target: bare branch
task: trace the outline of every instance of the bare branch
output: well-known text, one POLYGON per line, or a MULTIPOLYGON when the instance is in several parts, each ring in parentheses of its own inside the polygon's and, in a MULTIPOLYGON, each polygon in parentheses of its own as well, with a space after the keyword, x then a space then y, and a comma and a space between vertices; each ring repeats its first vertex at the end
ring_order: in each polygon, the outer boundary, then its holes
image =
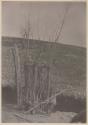
POLYGON ((60 29, 59 31, 59 26, 57 31, 56 35, 57 33, 57 35, 55 39, 55 41, 56 43, 59 39, 64 25, 67 15, 69 8, 69 6, 67 6, 65 11, 63 19, 61 25, 60 29))
POLYGON ((22 28, 21 26, 21 36, 26 39, 29 39, 31 37, 32 33, 31 32, 31 27, 30 20, 29 17, 27 21, 25 21, 25 24, 22 28))

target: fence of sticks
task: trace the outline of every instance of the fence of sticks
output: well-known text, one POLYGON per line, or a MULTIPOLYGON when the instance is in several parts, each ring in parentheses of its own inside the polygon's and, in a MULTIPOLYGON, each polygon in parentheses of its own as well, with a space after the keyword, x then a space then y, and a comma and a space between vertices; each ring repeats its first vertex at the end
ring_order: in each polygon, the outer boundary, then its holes
MULTIPOLYGON (((14 57, 15 75, 16 79, 17 91, 17 103, 19 108, 20 106, 23 110, 37 112, 48 112, 50 110, 49 108, 52 102, 50 98, 54 94, 54 90, 51 84, 50 83, 49 78, 50 68, 48 64, 43 64, 29 63, 27 60, 28 53, 26 50, 26 57, 24 57, 26 61, 22 61, 22 56, 23 56, 21 52, 22 52, 21 49, 22 51, 22 46, 19 46, 15 45, 14 48, 12 48, 13 53, 14 57), (22 76, 24 73, 24 84, 22 81, 22 76), (48 99, 50 100, 46 101, 48 99), (23 69, 23 73, 22 71, 23 69)), ((52 99, 52 100, 56 100, 54 99, 52 99)))
MULTIPOLYGON (((54 87, 50 82, 51 65, 48 63, 37 63, 31 59, 30 60, 31 54, 31 53, 30 49, 29 49, 27 44, 23 45, 22 43, 20 44, 15 44, 13 48, 12 47, 13 58, 15 59, 13 59, 15 70, 15 80, 17 88, 17 103, 18 107, 25 111, 23 112, 30 113, 36 112, 36 113, 40 112, 47 113, 52 111, 52 109, 56 102, 56 96, 57 96, 61 94, 70 89, 71 89, 71 86, 68 87, 58 92, 56 92, 54 87), (27 45, 26 47, 24 46, 27 45)), ((51 45, 50 47, 52 47, 51 45)))

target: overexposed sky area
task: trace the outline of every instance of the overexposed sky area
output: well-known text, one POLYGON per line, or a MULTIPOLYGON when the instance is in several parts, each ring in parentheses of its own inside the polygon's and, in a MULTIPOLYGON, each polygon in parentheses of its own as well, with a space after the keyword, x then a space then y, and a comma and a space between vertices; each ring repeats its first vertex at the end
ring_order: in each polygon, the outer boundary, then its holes
POLYGON ((18 1, 3 1, 2 4, 2 35, 4 36, 8 36, 21 37, 21 30, 25 25, 26 22, 29 18, 31 26, 31 31, 33 35, 33 38, 36 39, 46 40, 54 42, 54 41, 56 37, 56 33, 59 28, 60 31, 61 24, 67 7, 69 7, 69 10, 66 17, 65 22, 63 26, 59 40, 57 42, 63 43, 66 44, 81 46, 85 47, 86 45, 86 3, 84 2, 30 2, 24 1, 26 2, 18 1))

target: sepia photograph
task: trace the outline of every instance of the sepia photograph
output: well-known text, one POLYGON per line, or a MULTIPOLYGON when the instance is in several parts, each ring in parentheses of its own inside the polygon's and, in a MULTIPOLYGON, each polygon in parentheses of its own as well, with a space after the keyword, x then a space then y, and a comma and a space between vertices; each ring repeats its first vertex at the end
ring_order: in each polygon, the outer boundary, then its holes
POLYGON ((1 7, 2 11, 1 13, 2 21, 1 49, 1 111, 1 117, 2 123, 87 123, 87 91, 86 68, 87 68, 86 64, 87 54, 86 50, 87 46, 86 35, 86 2, 80 1, 79 2, 73 1, 67 2, 69 1, 2 1, 1 7))

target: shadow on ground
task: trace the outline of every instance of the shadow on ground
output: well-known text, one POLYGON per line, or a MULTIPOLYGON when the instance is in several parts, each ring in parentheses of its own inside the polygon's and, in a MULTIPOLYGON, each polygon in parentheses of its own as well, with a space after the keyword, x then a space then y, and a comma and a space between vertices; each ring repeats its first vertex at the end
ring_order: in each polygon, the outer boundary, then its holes
POLYGON ((85 109, 86 109, 86 99, 77 98, 77 99, 73 96, 71 96, 59 95, 56 100, 57 102, 57 103, 54 109, 54 113, 56 111, 62 111, 69 112, 73 112, 77 113, 85 109))

